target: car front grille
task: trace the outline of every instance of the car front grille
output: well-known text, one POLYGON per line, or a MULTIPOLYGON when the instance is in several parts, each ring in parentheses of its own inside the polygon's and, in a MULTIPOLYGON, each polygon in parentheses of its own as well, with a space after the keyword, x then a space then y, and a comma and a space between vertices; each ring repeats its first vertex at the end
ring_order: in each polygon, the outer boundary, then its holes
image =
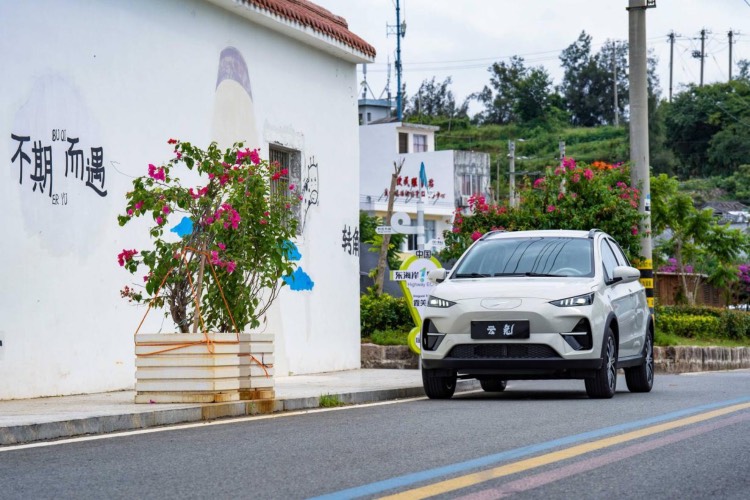
POLYGON ((446 359, 560 359, 561 357, 556 351, 547 345, 533 344, 517 345, 519 344, 475 344, 471 345, 457 345, 453 347, 446 357, 446 359))

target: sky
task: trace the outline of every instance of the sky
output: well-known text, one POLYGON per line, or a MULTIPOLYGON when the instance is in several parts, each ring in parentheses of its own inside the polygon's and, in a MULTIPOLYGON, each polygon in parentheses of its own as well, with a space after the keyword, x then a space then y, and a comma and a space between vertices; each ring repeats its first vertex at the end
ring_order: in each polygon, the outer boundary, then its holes
MULTIPOLYGON (((561 84, 562 74, 559 59, 561 51, 576 41, 582 30, 592 36, 592 51, 596 52, 609 40, 628 40, 628 0, 400 0, 401 19, 406 22, 406 34, 402 41, 401 50, 407 94, 414 94, 424 80, 434 77, 441 83, 448 76, 453 77, 451 88, 459 105, 471 93, 480 91, 489 81, 488 67, 495 61, 508 61, 512 55, 523 56, 527 66, 545 66, 555 85, 561 84)), ((692 57, 693 50, 700 50, 700 30, 707 30, 705 46, 704 84, 728 80, 729 46, 727 32, 735 31, 733 50, 733 76, 738 72, 736 60, 750 58, 750 0, 656 0, 656 8, 647 10, 647 42, 657 59, 662 99, 667 98, 669 83, 669 45, 667 35, 673 31, 677 34, 674 48, 673 93, 677 93, 682 85, 700 82, 700 59, 692 57)), ((367 81, 375 97, 385 97, 388 59, 394 64, 396 49, 396 35, 387 36, 387 25, 396 25, 396 0, 312 0, 316 3, 347 20, 349 29, 375 47, 377 55, 374 63, 367 67, 367 81)), ((396 97, 396 73, 392 69, 390 89, 396 97)), ((359 81, 364 80, 361 65, 358 70, 359 81)), ((472 113, 479 111, 478 104, 470 108, 472 113)))

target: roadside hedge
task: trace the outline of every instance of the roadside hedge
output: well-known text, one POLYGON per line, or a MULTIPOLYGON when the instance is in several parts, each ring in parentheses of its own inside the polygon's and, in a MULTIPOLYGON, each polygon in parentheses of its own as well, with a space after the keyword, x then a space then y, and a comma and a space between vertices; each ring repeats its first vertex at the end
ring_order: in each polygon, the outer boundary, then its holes
POLYGON ((367 293, 360 296, 360 315, 361 337, 369 337, 376 331, 398 330, 407 332, 414 327, 413 322, 407 304, 406 300, 402 297, 397 298, 387 294, 377 295, 371 288, 367 293))
POLYGON ((703 306, 658 306, 655 310, 657 340, 660 335, 672 335, 686 338, 705 339, 718 339, 741 340, 750 339, 750 313, 743 311, 703 306))

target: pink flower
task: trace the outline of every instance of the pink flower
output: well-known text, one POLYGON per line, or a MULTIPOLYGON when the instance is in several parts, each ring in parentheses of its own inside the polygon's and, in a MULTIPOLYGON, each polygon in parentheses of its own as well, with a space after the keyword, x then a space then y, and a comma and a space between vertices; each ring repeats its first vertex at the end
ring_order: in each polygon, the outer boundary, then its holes
POLYGON ((265 219, 260 219, 260 221, 259 221, 261 225, 264 225, 268 223, 265 219))
POLYGON ((570 157, 565 157, 563 160, 563 167, 564 167, 570 170, 574 170, 576 167, 576 163, 574 159, 570 157))
POLYGON ((130 250, 123 249, 123 251, 119 254, 118 255, 118 262, 121 267, 125 265, 126 262, 130 261, 133 257, 135 255, 139 252, 136 249, 130 250))
POLYGON ((458 227, 453 227, 452 230, 453 233, 458 233, 460 232, 460 228, 458 227))
POLYGON ((221 265, 221 261, 219 257, 218 256, 218 252, 216 251, 212 251, 211 250, 209 259, 212 265, 221 265))
POLYGON ((164 219, 160 216, 159 215, 156 219, 156 221, 158 225, 162 225, 164 221, 164 219))
POLYGON ((472 240, 475 241, 482 237, 482 233, 478 231, 474 231, 471 235, 472 240))
POLYGON ((288 190, 294 190, 295 188, 295 184, 290 184, 288 188, 290 189, 288 190))
POLYGON ((149 164, 148 175, 152 178, 156 180, 165 181, 165 173, 163 168, 158 168, 153 165, 154 164, 149 164))
POLYGON ((164 214, 168 214, 170 213, 170 209, 167 205, 163 206, 162 211, 164 214))
POLYGON ((176 144, 178 141, 175 139, 170 138, 168 141, 168 144, 176 144))
POLYGON ((546 210, 547 210, 548 213, 554 212, 556 209, 557 208, 553 205, 548 205, 546 210))
POLYGON ((232 261, 228 261, 226 265, 226 269, 229 274, 233 273, 236 267, 236 262, 232 261))
POLYGON ((136 210, 140 210, 143 206, 143 201, 139 201, 134 205, 134 209, 136 210))
POLYGON ((558 200, 562 200, 565 196, 566 195, 562 192, 561 191, 558 195, 558 200))
POLYGON ((573 183, 577 183, 580 182, 580 174, 576 173, 571 177, 571 179, 573 183))
POLYGON ((176 150, 173 152, 176 154, 176 158, 179 159, 181 159, 182 155, 182 153, 176 150))
POLYGON ((632 226, 631 231, 632 235, 637 235, 638 233, 638 227, 636 226, 632 226))
POLYGON ((578 195, 576 194, 578 193, 571 193, 571 197, 574 199, 576 199, 578 195))
POLYGON ((587 180, 591 180, 593 177, 593 173, 590 169, 586 169, 583 174, 584 176, 587 180))
POLYGON ((217 244, 220 249, 222 250, 226 250, 226 245, 220 242, 217 244))
POLYGON ((129 209, 128 208, 127 213, 128 216, 132 216, 134 212, 133 213, 133 209, 129 209))
POLYGON ((250 158, 251 162, 255 165, 258 165, 260 162, 260 157, 257 149, 256 149, 250 152, 250 158))
POLYGON ((544 176, 540 178, 536 179, 533 184, 533 188, 539 188, 544 185, 545 180, 544 176))

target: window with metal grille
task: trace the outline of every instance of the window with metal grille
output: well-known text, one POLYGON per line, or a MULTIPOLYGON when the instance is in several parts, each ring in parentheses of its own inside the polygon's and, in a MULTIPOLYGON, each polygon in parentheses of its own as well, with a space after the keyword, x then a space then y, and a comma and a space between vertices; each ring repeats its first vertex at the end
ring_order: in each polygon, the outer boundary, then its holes
MULTIPOLYGON (((289 149, 276 145, 269 145, 269 162, 273 165, 277 163, 279 171, 286 169, 287 173, 281 176, 277 179, 271 181, 270 191, 272 196, 281 196, 290 198, 298 195, 301 184, 301 153, 295 150, 289 149), (289 189, 291 185, 295 186, 294 190, 289 189)), ((300 219, 300 205, 295 203, 292 215, 299 221, 300 219)), ((298 221, 297 234, 301 234, 302 224, 298 221)))

